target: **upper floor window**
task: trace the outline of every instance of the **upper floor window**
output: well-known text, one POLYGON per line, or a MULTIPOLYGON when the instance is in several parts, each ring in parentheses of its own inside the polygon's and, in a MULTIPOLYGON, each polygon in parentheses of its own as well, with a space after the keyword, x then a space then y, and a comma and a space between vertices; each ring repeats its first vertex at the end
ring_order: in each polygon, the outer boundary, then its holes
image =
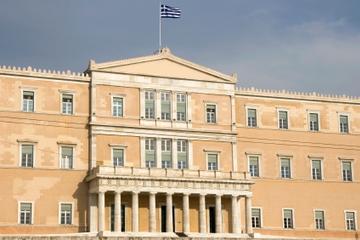
POLYGON ((216 123, 217 119, 215 118, 217 118, 216 113, 216 105, 214 104, 206 104, 206 119, 207 123, 216 123))
POLYGON ((311 160, 312 166, 312 179, 315 180, 322 180, 322 169, 321 160, 311 160))
POLYGON ((161 92, 161 119, 164 120, 171 120, 171 105, 170 96, 171 96, 169 92, 161 92))
POLYGON ((32 224, 32 203, 26 202, 21 202, 20 204, 19 221, 20 224, 32 224))
POLYGON ((148 119, 155 119, 155 92, 153 91, 145 91, 145 118, 148 119))
POLYGON ((288 129, 288 112, 284 110, 279 110, 278 113, 278 119, 279 129, 288 129))
POLYGON ((339 118, 340 125, 339 128, 341 133, 349 133, 349 129, 348 116, 346 115, 340 115, 339 118))
POLYGON ((281 178, 291 178, 291 173, 290 158, 281 158, 280 161, 281 161, 281 165, 280 169, 281 173, 281 178))
POLYGON ((320 210, 316 210, 314 214, 315 214, 315 225, 316 229, 320 230, 324 230, 325 228, 325 222, 324 215, 324 211, 320 210))
POLYGON ((146 167, 150 168, 155 167, 156 167, 156 155, 155 146, 156 142, 155 138, 146 138, 145 141, 145 163, 146 167))
POLYGON ((261 209, 259 208, 252 208, 252 214, 251 218, 252 222, 252 227, 255 228, 261 228, 261 209))
POLYGON ((208 170, 218 170, 218 154, 216 153, 209 153, 207 154, 208 170))
POLYGON ((23 91, 23 99, 22 110, 25 112, 34 112, 34 95, 35 95, 34 91, 23 91))
POLYGON ((247 111, 247 126, 250 127, 257 127, 257 113, 256 109, 252 108, 248 108, 247 111))
POLYGON ((115 117, 123 117, 123 97, 112 97, 112 115, 115 117))
POLYGON ((259 156, 249 156, 249 160, 248 158, 249 164, 249 171, 251 176, 254 177, 259 177, 259 156))
POLYGON ((346 211, 345 213, 346 229, 349 230, 356 230, 356 225, 355 212, 353 211, 346 211))
POLYGON ((183 169, 188 168, 188 148, 187 146, 188 144, 187 140, 177 140, 177 159, 178 167, 179 169, 183 169))
POLYGON ((172 166, 172 153, 171 149, 172 143, 171 139, 161 139, 161 160, 162 168, 171 168, 172 166))
POLYGON ((178 93, 176 96, 177 102, 177 120, 180 121, 186 121, 186 95, 182 93, 178 93))
POLYGON ((72 169, 73 167, 73 160, 74 148, 70 146, 62 146, 60 147, 61 151, 60 168, 68 169, 72 169))
POLYGON ((113 166, 124 166, 124 149, 122 148, 112 148, 112 152, 113 166))
POLYGON ((342 161, 342 171, 343 181, 352 181, 352 162, 350 161, 342 161))
POLYGON ((34 145, 28 144, 22 144, 21 147, 21 167, 33 167, 34 159, 34 145))
POLYGON ((309 113, 309 127, 310 131, 319 131, 319 114, 317 113, 309 113))
POLYGON ((293 219, 293 210, 291 209, 283 209, 283 227, 286 229, 290 229, 294 228, 293 219))
POLYGON ((62 113, 65 114, 69 114, 69 115, 73 114, 73 95, 71 94, 64 94, 66 93, 62 94, 62 113))
POLYGON ((72 204, 65 203, 61 203, 60 208, 60 224, 65 225, 71 225, 72 223, 72 204))

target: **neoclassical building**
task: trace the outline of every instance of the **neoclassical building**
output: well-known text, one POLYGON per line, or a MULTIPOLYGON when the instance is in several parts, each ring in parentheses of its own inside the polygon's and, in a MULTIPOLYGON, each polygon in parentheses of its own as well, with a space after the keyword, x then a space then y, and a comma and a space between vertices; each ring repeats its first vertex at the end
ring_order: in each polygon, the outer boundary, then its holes
POLYGON ((236 75, 226 75, 175 56, 166 48, 149 56, 110 62, 100 63, 91 60, 85 73, 59 72, 28 68, 0 67, 0 204, 0 234, 7 235, 63 234, 108 237, 161 237, 260 238, 265 236, 355 239, 359 236, 357 217, 360 207, 360 99, 353 97, 238 88, 236 75))

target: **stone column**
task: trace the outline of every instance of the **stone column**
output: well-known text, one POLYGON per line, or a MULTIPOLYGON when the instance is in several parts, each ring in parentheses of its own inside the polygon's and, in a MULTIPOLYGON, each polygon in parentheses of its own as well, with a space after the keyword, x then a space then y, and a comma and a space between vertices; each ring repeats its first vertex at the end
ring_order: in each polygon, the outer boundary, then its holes
POLYGON ((138 196, 139 192, 132 192, 132 231, 134 232, 138 232, 139 227, 138 212, 138 200, 139 202, 138 196))
POLYGON ((245 202, 246 208, 246 233, 249 234, 253 234, 252 223, 251 219, 252 209, 252 197, 250 196, 246 196, 245 202))
POLYGON ((183 232, 187 233, 190 232, 189 214, 189 195, 188 193, 184 193, 183 198, 183 232))
POLYGON ((169 232, 173 232, 173 204, 172 193, 167 193, 166 198, 166 231, 169 232))
POLYGON ((232 198, 232 232, 235 233, 240 233, 239 220, 240 220, 238 204, 238 196, 233 195, 232 198))
POLYGON ((156 193, 154 192, 150 192, 149 197, 149 228, 150 232, 156 232, 156 193))
POLYGON ((115 205, 115 212, 114 216, 115 224, 115 232, 121 232, 121 193, 122 192, 119 191, 115 192, 115 197, 114 201, 115 205))
POLYGON ((222 212, 221 199, 221 195, 216 195, 216 202, 215 207, 216 215, 215 213, 216 217, 216 233, 221 233, 222 231, 222 212))
POLYGON ((91 193, 88 194, 89 198, 89 232, 96 232, 97 230, 97 222, 96 218, 97 204, 96 195, 91 193))
POLYGON ((199 203, 199 215, 200 229, 200 233, 206 233, 206 220, 205 201, 205 194, 200 194, 199 203))
POLYGON ((99 232, 104 231, 105 221, 105 216, 104 212, 105 208, 105 192, 99 192, 98 195, 98 230, 99 232))

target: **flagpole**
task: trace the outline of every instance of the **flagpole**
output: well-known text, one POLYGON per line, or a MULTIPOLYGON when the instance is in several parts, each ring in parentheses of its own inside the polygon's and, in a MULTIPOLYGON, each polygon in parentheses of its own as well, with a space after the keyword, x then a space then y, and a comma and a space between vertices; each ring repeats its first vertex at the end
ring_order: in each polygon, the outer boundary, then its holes
POLYGON ((160 52, 162 44, 162 31, 161 16, 161 1, 159 1, 159 52, 160 52))

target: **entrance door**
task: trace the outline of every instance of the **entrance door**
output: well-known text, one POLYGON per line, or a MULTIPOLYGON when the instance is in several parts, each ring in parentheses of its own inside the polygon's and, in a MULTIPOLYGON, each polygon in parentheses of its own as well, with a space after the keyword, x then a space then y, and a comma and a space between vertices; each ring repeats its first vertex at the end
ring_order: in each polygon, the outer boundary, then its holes
MULTIPOLYGON (((110 229, 112 232, 115 231, 115 205, 113 204, 111 204, 110 213, 110 229)), ((125 232, 125 205, 122 204, 121 207, 121 231, 124 232, 125 232)))
POLYGON ((215 233, 216 231, 216 227, 215 212, 215 207, 211 206, 209 208, 209 232, 211 233, 215 233))
MULTIPOLYGON (((167 210, 166 205, 162 205, 161 208, 161 232, 166 232, 166 214, 167 210)), ((175 208, 173 205, 172 212, 172 216, 173 228, 173 232, 175 232, 175 208)))

